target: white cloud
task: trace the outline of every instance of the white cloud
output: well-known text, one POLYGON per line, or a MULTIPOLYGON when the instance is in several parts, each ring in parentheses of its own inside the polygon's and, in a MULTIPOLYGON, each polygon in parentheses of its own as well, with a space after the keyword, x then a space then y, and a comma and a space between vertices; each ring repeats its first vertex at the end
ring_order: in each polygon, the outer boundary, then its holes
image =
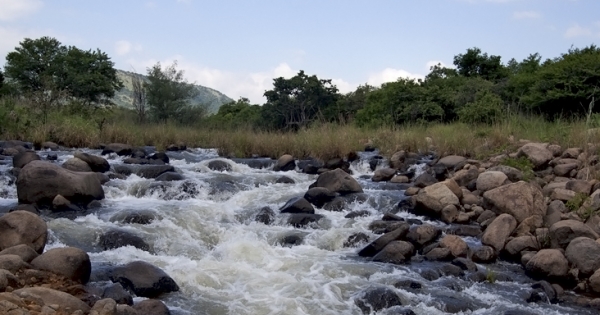
POLYGON ((387 68, 377 73, 372 73, 369 77, 367 81, 370 85, 378 86, 384 83, 397 81, 400 78, 419 79, 423 79, 425 76, 418 74, 414 74, 402 69, 387 68))
POLYGON ((567 30, 564 35, 567 38, 579 37, 583 37, 592 36, 593 34, 592 29, 590 28, 583 27, 578 24, 576 24, 567 29, 567 30))
POLYGON ((0 0, 0 21, 10 21, 15 20, 33 13, 40 9, 43 5, 42 1, 38 0, 0 0))
POLYGON ((122 56, 129 54, 132 51, 142 51, 142 46, 139 44, 134 44, 126 40, 120 40, 115 43, 115 48, 114 48, 117 55, 122 56))
POLYGON ((516 19, 539 19, 542 17, 541 13, 534 11, 517 11, 513 13, 513 18, 516 19))
POLYGON ((8 53, 12 51, 18 46, 20 42, 27 38, 35 39, 44 36, 48 36, 56 38, 62 42, 66 38, 63 36, 58 36, 55 31, 49 30, 38 30, 34 29, 28 30, 19 29, 19 28, 4 27, 0 25, 0 65, 5 62, 5 57, 8 53))

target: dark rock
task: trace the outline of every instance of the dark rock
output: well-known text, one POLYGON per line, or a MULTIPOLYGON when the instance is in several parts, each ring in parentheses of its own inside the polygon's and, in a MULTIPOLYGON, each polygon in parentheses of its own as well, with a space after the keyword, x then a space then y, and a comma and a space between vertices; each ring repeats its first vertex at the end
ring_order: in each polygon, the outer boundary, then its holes
POLYGON ((148 158, 151 159, 156 160, 160 160, 167 164, 170 162, 169 158, 166 153, 162 152, 158 152, 153 154, 148 158))
POLYGON ((406 239, 412 243, 418 248, 420 248, 434 241, 438 238, 441 233, 440 229, 434 226, 427 224, 423 224, 425 225, 415 226, 411 227, 406 237, 406 239))
POLYGON ((312 187, 305 193, 304 198, 309 202, 315 206, 319 208, 323 207, 326 203, 332 201, 337 195, 337 194, 324 187, 312 187))
POLYGON ((280 213, 299 213, 314 214, 315 212, 313 207, 305 198, 301 197, 296 197, 287 201, 280 209, 280 213))
POLYGON ((133 299, 131 295, 126 291, 120 283, 116 283, 110 285, 104 289, 102 294, 102 298, 109 298, 115 300, 119 304, 133 305, 133 299))
POLYGON ((496 254, 495 249, 489 246, 481 246, 473 252, 471 259, 475 262, 480 263, 490 263, 496 260, 496 254))
POLYGON ((527 300, 528 303, 535 303, 539 302, 550 303, 558 303, 558 296, 556 291, 552 285, 546 281, 540 281, 532 285, 532 290, 527 300))
POLYGON ((447 234, 451 234, 461 236, 479 237, 482 233, 481 227, 476 225, 454 225, 449 228, 446 231, 447 234))
POLYGON ((444 312, 453 314, 460 313, 469 313, 479 308, 474 302, 467 298, 463 296, 456 295, 451 293, 440 293, 442 294, 437 294, 432 297, 436 304, 438 304, 438 308, 444 312))
POLYGON ((450 249, 446 248, 437 247, 425 253, 425 257, 427 260, 434 261, 449 261, 453 259, 454 258, 450 249))
POLYGON ((476 264, 472 261, 466 258, 458 257, 460 258, 455 258, 451 263, 465 271, 467 271, 474 272, 478 270, 476 264))
POLYGON ((407 223, 405 223, 401 221, 389 221, 377 220, 370 223, 368 228, 374 233, 377 234, 382 234, 390 232, 400 227, 402 227, 407 223))
POLYGON ((304 237, 300 234, 296 233, 292 233, 292 234, 285 235, 279 239, 278 243, 282 246, 289 247, 297 246, 302 244, 304 240, 304 237))
POLYGON ((111 281, 120 283, 125 289, 132 291, 138 296, 147 297, 155 297, 163 293, 179 291, 179 287, 171 277, 166 274, 163 270, 148 263, 141 261, 135 261, 123 266, 116 267, 111 271, 109 276, 111 281))
POLYGON ((100 173, 108 172, 110 169, 110 165, 107 160, 101 157, 92 155, 78 151, 74 153, 74 157, 75 157, 83 161, 88 164, 92 171, 97 172, 102 172, 100 173))
POLYGON ((262 208, 261 208, 257 214, 256 213, 255 220, 256 222, 260 222, 266 225, 270 225, 275 219, 275 213, 270 207, 266 206, 262 208))
POLYGON ((17 154, 13 156, 13 167, 18 168, 22 168, 27 164, 32 161, 37 160, 41 160, 40 156, 39 156, 33 151, 25 151, 17 154))
POLYGON ((67 160, 62 164, 63 169, 64 168, 75 172, 92 172, 92 170, 88 164, 82 160, 81 160, 77 158, 71 158, 67 160))
POLYGON ((304 227, 313 223, 315 223, 315 224, 325 216, 319 214, 299 213, 291 213, 287 221, 288 223, 289 224, 297 228, 304 227))
POLYGON ((150 315, 171 315, 171 313, 167 307, 163 302, 159 300, 150 299, 148 300, 144 300, 137 303, 133 305, 133 309, 139 314, 150 315))
POLYGON ((99 241, 99 245, 105 250, 113 249, 125 246, 132 246, 145 251, 149 251, 150 247, 143 239, 127 231, 121 230, 113 230, 108 231, 101 235, 99 241))
POLYGON ((58 155, 55 153, 47 153, 46 156, 46 160, 51 161, 57 161, 58 159, 58 155))
POLYGON ((370 215, 370 212, 366 210, 356 210, 358 211, 353 211, 349 213, 344 217, 346 218, 353 219, 359 217, 365 217, 370 215))
POLYGON ((409 227, 408 223, 403 223, 400 227, 393 231, 385 234, 381 236, 358 252, 358 255, 362 257, 371 257, 376 255, 380 251, 388 244, 393 241, 401 239, 408 233, 409 227))
POLYGON ((30 212, 39 216, 40 212, 38 208, 35 204, 18 204, 18 205, 11 209, 9 212, 19 211, 20 210, 30 212))
POLYGON ((132 150, 131 157, 134 158, 144 159, 146 158, 148 153, 142 148, 141 148, 137 147, 139 148, 135 148, 132 150))
POLYGON ((127 156, 132 154, 133 148, 132 146, 125 144, 116 143, 113 143, 106 145, 101 153, 101 155, 106 155, 111 153, 115 153, 120 156, 127 156))
POLYGON ((390 168, 383 168, 375 171, 373 176, 371 180, 375 182, 385 181, 389 181, 391 179, 396 175, 396 169, 390 168))
POLYGON ((414 184, 414 186, 421 188, 423 188, 434 184, 438 182, 438 180, 431 175, 427 173, 423 173, 415 179, 414 184))
POLYGON ((405 220, 401 217, 395 214, 388 212, 384 214, 382 218, 382 221, 403 221, 405 220))
POLYGON ((420 292, 423 287, 423 285, 416 281, 407 279, 405 280, 401 280, 394 282, 393 286, 397 288, 406 290, 410 292, 416 293, 420 292))
POLYGON ((348 201, 345 199, 341 197, 335 197, 334 199, 324 204, 322 208, 325 210, 337 212, 342 211, 346 208, 348 201))
POLYGON ((273 167, 274 172, 275 171, 290 171, 295 169, 296 168, 296 164, 295 160, 292 155, 286 154, 279 158, 273 167))
POLYGON ((232 168, 231 164, 223 160, 213 160, 208 162, 207 167, 212 170, 214 171, 225 172, 231 172, 232 168))
POLYGON ((41 255, 32 260, 31 265, 36 269, 49 271, 63 276, 69 279, 85 284, 89 281, 91 272, 91 264, 90 259, 87 253, 80 249, 72 247, 65 247, 61 248, 56 248, 49 250, 41 255))
POLYGON ((318 187, 323 187, 328 189, 333 192, 336 192, 343 195, 347 194, 356 193, 362 193, 363 191, 362 187, 358 183, 352 176, 340 169, 337 169, 323 173, 318 177, 316 182, 312 184, 309 188, 318 187))
POLYGON ((281 184, 293 184, 297 183, 291 178, 286 176, 280 176, 276 181, 276 183, 281 184))
POLYGON ((135 211, 120 212, 112 216, 110 219, 111 222, 119 222, 129 224, 137 224, 146 225, 151 223, 155 220, 159 218, 158 214, 153 211, 149 210, 133 210, 135 211))
POLYGON ((369 238, 365 233, 359 232, 349 236, 342 246, 347 247, 355 247, 360 244, 368 242, 369 238))
POLYGON ((184 176, 176 172, 165 172, 158 176, 155 180, 158 181, 177 181, 186 179, 184 177, 184 176))
POLYGON ((441 276, 441 275, 437 270, 429 269, 425 269, 420 272, 421 277, 429 281, 434 281, 440 278, 441 276))
POLYGON ((177 143, 179 144, 173 144, 169 145, 166 147, 166 151, 171 151, 175 152, 180 151, 185 151, 187 148, 186 144, 182 143, 177 143))
POLYGON ((441 274, 446 275, 444 276, 462 277, 464 276, 464 272, 462 268, 453 264, 444 264, 440 269, 441 274))
POLYGON ((395 306, 402 305, 400 298, 393 290, 385 287, 370 287, 360 293, 358 297, 355 299, 355 303, 361 310, 365 314, 370 314, 376 312, 395 306))
POLYGON ((373 261, 378 262, 390 263, 397 264, 402 264, 408 261, 413 254, 414 256, 414 247, 411 243, 403 241, 393 241, 389 243, 380 251, 373 257, 373 261))
POLYGON ((131 157, 123 160, 123 163, 126 164, 146 165, 165 165, 165 163, 161 160, 153 159, 141 158, 137 158, 131 157))

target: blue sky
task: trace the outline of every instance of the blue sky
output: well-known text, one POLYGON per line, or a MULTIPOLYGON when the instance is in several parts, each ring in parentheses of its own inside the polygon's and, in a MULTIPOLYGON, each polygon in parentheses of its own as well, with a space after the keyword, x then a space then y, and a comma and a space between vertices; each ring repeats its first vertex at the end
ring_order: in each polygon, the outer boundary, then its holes
POLYGON ((427 74, 430 66, 438 62, 451 66, 453 56, 476 46, 489 54, 500 55, 505 63, 512 57, 520 60, 537 51, 545 58, 554 58, 572 47, 582 47, 600 42, 600 0, 384 0, 226 0, 212 1, 190 0, 120 0, 87 1, 75 0, 0 0, 0 65, 4 64, 4 56, 25 37, 37 38, 45 35, 55 37, 65 44, 85 49, 98 48, 110 55, 117 68, 142 72, 158 61, 168 65, 176 59, 188 81, 214 88, 235 99, 243 95, 256 103, 263 103, 262 93, 271 87, 273 77, 291 77, 301 70, 325 79, 332 79, 343 93, 365 83, 376 85, 403 77, 421 77, 427 74))

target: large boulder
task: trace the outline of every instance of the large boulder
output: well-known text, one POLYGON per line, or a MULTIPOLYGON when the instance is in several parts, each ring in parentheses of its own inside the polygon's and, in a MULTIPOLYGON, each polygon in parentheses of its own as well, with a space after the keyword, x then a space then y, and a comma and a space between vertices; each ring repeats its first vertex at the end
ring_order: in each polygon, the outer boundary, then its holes
POLYGON ((455 219, 458 214, 456 207, 460 205, 459 199, 453 191, 443 182, 439 182, 426 187, 420 191, 417 195, 413 197, 415 201, 415 207, 413 210, 416 214, 436 217, 443 216, 445 222, 450 223, 455 219), (452 213, 443 213, 444 209, 449 210, 455 210, 453 211, 445 211, 448 212, 454 212, 452 213), (453 208, 448 206, 455 206, 453 208))
POLYGON ((23 151, 13 156, 13 167, 18 168, 23 168, 25 165, 34 160, 41 160, 40 156, 38 155, 33 151, 23 151))
POLYGON ((110 165, 107 160, 101 157, 78 151, 74 153, 74 157, 79 159, 83 161, 88 164, 92 171, 96 172, 100 172, 102 173, 110 171, 110 165))
POLYGON ((80 173, 67 170, 57 165, 43 161, 32 161, 22 169, 16 182, 18 199, 20 203, 44 203, 49 204, 59 194, 76 204, 88 204, 94 200, 99 200, 104 198, 104 192, 99 180, 95 173, 91 172, 80 173))
POLYGON ((600 293, 600 269, 599 269, 594 272, 594 274, 589 278, 589 282, 591 290, 596 293, 600 293))
POLYGON ((404 241, 392 241, 385 246, 382 250, 373 257, 373 261, 378 262, 390 263, 397 264, 401 264, 409 260, 414 253, 414 247, 411 243, 404 241))
POLYGON ((592 275, 596 270, 600 269, 600 243, 596 242, 596 241, 586 237, 579 237, 572 240, 567 247, 565 251, 565 255, 567 259, 574 267, 578 268, 580 273, 585 277, 592 275))
POLYGON ((21 244, 19 245, 13 246, 0 251, 0 256, 5 255, 16 255, 20 257, 23 261, 29 263, 39 255, 31 246, 25 244, 21 244))
POLYGON ((232 171, 232 167, 231 164, 226 161, 218 159, 216 160, 212 160, 207 163, 207 167, 212 170, 215 171, 224 172, 228 172, 232 171))
POLYGON ((437 165, 441 165, 447 168, 448 169, 453 170, 459 166, 467 160, 465 157, 455 155, 451 155, 441 158, 437 163, 437 165))
POLYGON ((274 172, 275 171, 290 171, 295 169, 296 167, 296 163, 294 157, 288 154, 285 154, 280 157, 277 161, 273 167, 274 172))
POLYGON ((113 167, 115 172, 122 175, 128 176, 134 174, 140 177, 151 179, 155 179, 164 173, 171 172, 175 172, 175 168, 170 165, 135 165, 137 166, 129 165, 114 165, 113 167))
POLYGON ((129 145, 125 144, 117 143, 112 143, 107 145, 106 145, 101 153, 101 155, 107 155, 105 154, 115 153, 120 156, 122 156, 131 155, 133 151, 133 147, 129 145))
POLYGON ((569 263, 561 251, 557 249, 542 249, 533 256, 526 264, 526 272, 532 277, 536 279, 543 279, 551 281, 563 280, 567 277, 569 270, 569 263))
POLYGON ((476 187, 479 191, 483 192, 502 186, 508 179, 507 175, 502 172, 498 171, 488 171, 480 174, 477 179, 476 183, 476 187))
POLYGON ((383 168, 375 171, 371 181, 375 182, 388 181, 396 174, 396 169, 392 168, 383 168))
POLYGON ((18 271, 22 269, 26 269, 30 268, 30 265, 23 261, 20 256, 14 255, 4 255, 0 256, 0 270, 6 270, 12 273, 16 273, 18 271))
POLYGON ((498 214, 505 213, 512 215, 519 223, 529 217, 536 215, 544 218, 547 208, 542 192, 535 185, 522 181, 512 184, 506 185, 487 191, 483 195, 485 206, 498 214))
POLYGON ((540 249, 540 241, 537 237, 533 236, 520 236, 514 238, 507 242, 504 248, 504 253, 510 258, 515 259, 520 258, 521 252, 526 251, 536 251, 540 249))
POLYGON ((314 214, 315 212, 313 207, 310 202, 308 202, 305 198, 301 197, 296 197, 287 201, 280 209, 280 213, 301 213, 314 214))
POLYGON ((64 247, 62 248, 55 248, 46 252, 34 259, 31 263, 36 269, 44 270, 52 272, 56 274, 62 275, 69 279, 85 284, 89 281, 91 270, 91 264, 89 256, 86 252, 80 249, 72 247, 64 247))
POLYGON ((4 250, 19 245, 24 244, 29 246, 34 249, 37 253, 42 253, 44 249, 47 239, 47 224, 38 216, 30 212, 21 210, 17 210, 4 215, 0 219, 0 250, 4 250))
POLYGON ((551 151, 547 147, 548 145, 544 143, 528 143, 523 146, 518 150, 517 154, 518 158, 523 156, 532 162, 535 168, 540 168, 546 165, 553 159, 553 155, 551 151))
POLYGON ((482 244, 491 246, 493 248, 498 252, 503 249, 506 241, 509 236, 510 236, 517 226, 517 222, 514 217, 508 214, 501 214, 493 220, 491 224, 487 228, 484 233, 481 240, 482 244))
MULTIPOLYGON (((90 311, 90 307, 81 300, 67 293, 44 287, 30 287, 16 290, 11 292, 24 299, 38 298, 42 300, 45 305, 57 305, 57 314, 70 314, 76 311, 80 311, 86 314, 90 311), (69 312, 65 313, 68 308, 69 312)), ((14 314, 20 314, 19 312, 14 314)), ((22 314, 28 314, 27 312, 22 314)))
POLYGON ((598 234, 591 228, 582 222, 575 220, 562 220, 552 225, 549 230, 549 233, 551 245, 552 248, 566 248, 573 239, 580 237, 586 237, 595 240, 599 238, 598 234))
POLYGON ((340 194, 362 193, 363 190, 359 183, 350 175, 341 169, 334 169, 336 170, 328 171, 323 173, 318 177, 316 182, 311 185, 310 188, 317 187, 323 187, 328 189, 333 192, 336 192, 340 194))
POLYGON ((305 193, 304 198, 305 199, 315 206, 319 208, 323 207, 326 203, 333 200, 337 195, 337 194, 324 187, 312 187, 305 193))
POLYGON ((513 167, 512 167, 505 165, 498 165, 488 169, 487 171, 498 171, 504 173, 511 182, 515 182, 520 181, 523 179, 523 175, 522 171, 519 170, 513 167))
POLYGON ((418 248, 420 248, 436 240, 441 233, 440 229, 432 225, 428 224, 422 224, 424 225, 412 226, 405 238, 410 241, 414 245, 418 248))
POLYGON ((407 235, 409 228, 409 223, 402 222, 396 229, 381 236, 358 252, 358 255, 362 257, 370 257, 375 256, 379 252, 392 241, 400 240, 407 235))
POLYGON ((156 297, 163 293, 179 291, 179 287, 172 278, 159 268, 143 261, 135 261, 122 266, 116 267, 110 272, 109 277, 111 281, 120 283, 125 288, 134 292, 137 296, 148 297, 156 297))
POLYGON ((78 158, 74 157, 69 159, 62 164, 62 167, 69 170, 76 172, 92 172, 91 168, 87 163, 82 160, 78 158))

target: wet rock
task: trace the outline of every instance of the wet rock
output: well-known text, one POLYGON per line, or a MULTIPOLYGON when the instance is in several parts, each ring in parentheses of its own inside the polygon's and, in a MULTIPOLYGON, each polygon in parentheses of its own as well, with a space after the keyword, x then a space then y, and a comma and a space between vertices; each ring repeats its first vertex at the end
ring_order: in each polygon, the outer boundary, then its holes
POLYGON ((423 285, 419 282, 413 280, 407 279, 403 279, 405 280, 399 280, 393 283, 393 286, 400 289, 406 290, 410 292, 416 293, 421 292, 422 287, 423 289, 423 285))
POLYGON ((156 212, 149 210, 135 210, 131 211, 123 211, 113 215, 110 219, 111 222, 119 222, 129 224, 137 224, 146 225, 151 223, 155 220, 160 218, 156 212))
POLYGON ((13 167, 18 168, 22 168, 27 164, 32 161, 37 160, 41 160, 40 156, 39 156, 33 151, 23 151, 13 156, 13 167))
POLYGON ((31 299, 31 297, 41 299, 45 305, 57 305, 59 309, 57 310, 65 312, 68 308, 70 312, 80 311, 86 314, 90 311, 90 307, 85 303, 79 299, 67 293, 44 287, 30 287, 28 288, 24 288, 13 291, 12 293, 24 299, 31 299))
POLYGON ((49 203, 59 194, 76 204, 87 204, 93 200, 99 200, 104 198, 104 192, 100 183, 95 173, 80 173, 67 170, 49 162, 41 161, 32 161, 23 168, 16 183, 19 202, 24 203, 49 203))
POLYGON ((380 251, 373 257, 373 261, 378 262, 390 263, 397 264, 402 264, 408 261, 410 257, 414 255, 414 247, 411 243, 403 241, 393 241, 389 243, 380 251))
POLYGON ((556 248, 566 248, 569 243, 574 239, 578 237, 586 237, 595 240, 599 238, 598 234, 589 227, 582 222, 574 220, 563 220, 554 224, 550 227, 549 232, 551 247, 556 248))
POLYGON ((304 239, 303 235, 302 235, 298 233, 291 233, 281 237, 278 242, 281 246, 288 247, 290 247, 300 245, 303 243, 304 239))
POLYGON ((225 172, 231 172, 232 170, 232 165, 227 162, 223 160, 213 160, 208 162, 207 167, 212 170, 214 171, 225 172))
POLYGON ((365 217, 370 215, 370 212, 366 210, 356 210, 358 211, 353 211, 349 213, 345 216, 345 218, 352 219, 359 217, 365 217))
POLYGON ((131 157, 123 160, 123 163, 126 164, 147 165, 162 165, 166 164, 161 160, 135 157, 131 157))
POLYGON ((41 144, 41 148, 46 150, 48 149, 52 151, 56 151, 60 149, 59 145, 55 143, 50 141, 46 141, 41 144))
POLYGON ((348 201, 342 197, 335 197, 334 199, 324 204, 322 208, 325 210, 337 212, 342 211, 347 207, 348 201))
POLYGON ((476 272, 478 269, 475 263, 472 261, 468 259, 463 257, 459 257, 452 260, 451 264, 460 268, 465 271, 474 272, 476 272))
POLYGON ((256 215, 255 217, 255 221, 258 222, 262 223, 266 225, 270 225, 275 219, 275 213, 270 207, 266 206, 262 207, 256 215))
POLYGON ((120 283, 115 283, 110 285, 103 290, 102 297, 103 298, 113 299, 116 303, 120 304, 133 305, 133 299, 130 293, 127 292, 120 283))
POLYGON ((433 296, 434 304, 437 304, 437 307, 444 312, 453 314, 460 313, 468 313, 473 311, 479 308, 473 301, 468 298, 464 296, 455 295, 450 293, 437 294, 433 296))
POLYGON ((464 275, 463 269, 458 266, 451 264, 445 264, 439 269, 441 274, 445 276, 449 276, 456 277, 456 278, 463 277, 464 275))
POLYGON ((24 262, 29 263, 35 258, 40 255, 32 248, 32 247, 25 244, 21 244, 21 245, 12 246, 0 251, 0 256, 5 255, 16 255, 20 257, 24 262))
POLYGON ((47 153, 46 156, 46 160, 49 161, 57 161, 58 159, 58 155, 55 153, 47 153))
POLYGON ((477 179, 476 184, 477 190, 483 192, 502 186, 506 181, 507 183, 508 178, 503 172, 497 171, 487 171, 480 174, 477 179))
POLYGON ((451 253, 450 249, 446 248, 436 247, 438 248, 434 248, 429 251, 425 253, 425 257, 427 260, 434 261, 448 261, 452 259, 453 259, 452 253, 451 253))
POLYGON ((482 231, 480 226, 476 225, 464 225, 460 224, 462 225, 454 225, 450 227, 446 230, 446 233, 449 234, 460 236, 462 236, 477 237, 482 235, 482 231))
POLYGON ((133 307, 137 312, 138 314, 151 315, 170 315, 171 313, 167 307, 162 301, 153 299, 145 300, 136 303, 133 307))
POLYGON ((109 276, 111 281, 120 283, 125 289, 132 291, 138 296, 147 297, 156 297, 163 293, 179 291, 179 287, 172 278, 159 268, 143 261, 135 261, 123 266, 116 267, 111 271, 109 276))
POLYGON ((376 255, 380 251, 388 244, 393 241, 402 239, 408 233, 409 227, 408 223, 403 223, 400 227, 393 231, 387 233, 381 236, 358 252, 358 255, 362 257, 371 257, 376 255))
POLYGON ((396 173, 396 169, 390 168, 383 168, 375 171, 373 176, 371 179, 373 182, 388 181, 392 179, 396 173))
POLYGON ((368 227, 373 233, 378 234, 382 234, 390 232, 400 227, 403 227, 405 223, 401 221, 389 221, 378 220, 371 222, 368 227))
POLYGON ((439 271, 431 269, 424 269, 426 270, 422 270, 419 274, 425 279, 429 281, 434 281, 440 278, 441 277, 441 273, 440 275, 439 271))
POLYGON ((405 238, 418 248, 420 248, 431 243, 437 239, 441 233, 440 229, 432 225, 428 224, 424 224, 417 226, 412 226, 405 238))
POLYGON ((383 310, 391 307, 396 306, 402 305, 400 298, 393 290, 385 287, 371 287, 361 292, 360 292, 357 298, 355 298, 355 303, 361 310, 365 314, 369 314, 383 310))
POLYGON ((78 151, 74 153, 74 157, 79 159, 85 162, 90 167, 92 171, 102 173, 107 172, 110 170, 110 166, 107 160, 101 157, 92 155, 90 154, 78 151))
POLYGON ((460 215, 456 206, 452 204, 450 204, 443 207, 441 212, 440 215, 440 220, 444 222, 449 224, 456 221, 459 221, 460 215))
POLYGON ((343 245, 345 247, 355 247, 360 244, 365 243, 369 241, 369 237, 364 233, 360 232, 350 235, 346 240, 343 245))
POLYGON ((340 169, 337 169, 323 173, 318 177, 316 182, 312 184, 309 188, 318 187, 322 187, 326 188, 335 193, 338 193, 343 195, 347 194, 356 193, 362 193, 363 191, 362 187, 358 183, 352 176, 340 169))
POLYGON ((529 295, 526 300, 529 303, 554 303, 558 302, 558 298, 557 293, 551 284, 546 281, 540 281, 532 285, 532 291, 530 291, 529 295))
POLYGON ((282 184, 295 184, 296 182, 291 178, 287 176, 282 176, 278 178, 275 183, 282 184))
POLYGON ((152 154, 149 158, 149 159, 156 160, 160 160, 167 164, 170 162, 168 155, 164 152, 159 152, 152 154))
POLYGON ((315 212, 313 206, 305 198, 301 197, 296 197, 287 201, 280 209, 280 213, 299 213, 314 214, 315 212))
POLYGON ((420 175, 414 180, 414 186, 416 187, 423 188, 434 184, 438 182, 438 180, 430 174, 426 173, 424 173, 420 175))
POLYGON ((0 251, 14 246, 24 244, 30 246, 38 253, 43 253, 47 238, 47 225, 40 217, 30 212, 19 210, 4 215, 0 217, 0 251))
POLYGON ((111 153, 115 153, 120 156, 124 156, 131 155, 133 151, 133 147, 129 145, 125 144, 117 143, 112 143, 106 145, 101 153, 101 155, 106 155, 111 153))
POLYGON ((449 249, 453 257, 467 257, 469 248, 465 241, 461 238, 455 235, 447 235, 439 240, 440 247, 449 249))
POLYGON ((515 229, 517 225, 515 218, 508 214, 502 214, 492 221, 492 222, 485 231, 483 235, 481 240, 482 244, 491 246, 493 248, 498 252, 504 248, 505 243, 507 239, 512 233, 515 229))
POLYGON ((577 268, 583 277, 588 277, 593 274, 596 270, 600 269, 600 244, 594 240, 586 237, 577 237, 570 242, 565 251, 565 255, 567 259, 571 264, 573 266, 577 268))
POLYGON ((323 207, 326 203, 332 201, 337 195, 337 194, 324 187, 312 187, 305 193, 304 198, 312 204, 319 208, 323 207))
POLYGON ((99 246, 101 246, 103 250, 107 250, 127 246, 131 246, 146 251, 150 251, 150 246, 142 238, 127 231, 114 229, 106 232, 100 236, 99 241, 99 246))
POLYGON ((312 224, 317 224, 319 220, 323 219, 325 217, 319 214, 299 213, 291 213, 287 221, 288 224, 298 228, 303 227, 305 227, 312 224))
POLYGON ((600 269, 599 269, 595 271, 589 279, 589 283, 590 287, 591 290, 596 293, 600 293, 600 269))
POLYGON ((547 279, 551 281, 565 280, 568 274, 569 268, 569 263, 561 251, 557 249, 542 249, 529 260, 526 266, 526 271, 528 275, 535 279, 547 279))
POLYGON ((81 160, 77 158, 70 158, 62 164, 62 167, 68 170, 70 170, 76 172, 92 172, 92 170, 88 164, 82 160, 81 160))
POLYGON ((528 143, 523 146, 518 150, 517 157, 524 156, 532 162, 535 168, 540 168, 548 164, 553 157, 552 153, 547 149, 547 144, 541 143, 528 143))
POLYGON ((474 251, 472 256, 471 258, 474 262, 479 263, 490 263, 496 260, 496 254, 495 249, 489 246, 481 246, 474 251))
POLYGON ((166 147, 166 151, 170 151, 174 152, 183 151, 187 150, 187 145, 184 143, 180 143, 182 142, 175 144, 171 144, 166 147))
POLYGON ((518 259, 522 251, 536 251, 540 249, 540 241, 534 236, 520 236, 512 239, 506 243, 503 253, 511 259, 518 259))
POLYGON ((274 172, 275 171, 290 171, 295 169, 296 167, 296 163, 294 157, 288 154, 285 154, 280 157, 277 161, 273 167, 274 172))
POLYGON ((176 172, 166 172, 156 177, 155 181, 177 181, 186 179, 184 177, 184 176, 176 172))
POLYGON ((63 276, 74 281, 84 284, 89 281, 91 272, 91 264, 90 259, 87 253, 80 249, 72 247, 64 247, 62 248, 55 248, 46 252, 34 259, 31 263, 36 269, 49 271, 63 276))
POLYGON ((502 186, 488 191, 483 194, 484 202, 488 207, 498 214, 506 213, 512 215, 519 223, 529 217, 536 215, 544 217, 547 209, 543 194, 537 187, 532 184, 520 181, 516 183, 502 186))
POLYGON ((76 205, 73 204, 68 200, 59 194, 60 195, 56 195, 52 202, 52 211, 55 212, 65 212, 69 211, 76 212, 82 211, 82 209, 76 205))

